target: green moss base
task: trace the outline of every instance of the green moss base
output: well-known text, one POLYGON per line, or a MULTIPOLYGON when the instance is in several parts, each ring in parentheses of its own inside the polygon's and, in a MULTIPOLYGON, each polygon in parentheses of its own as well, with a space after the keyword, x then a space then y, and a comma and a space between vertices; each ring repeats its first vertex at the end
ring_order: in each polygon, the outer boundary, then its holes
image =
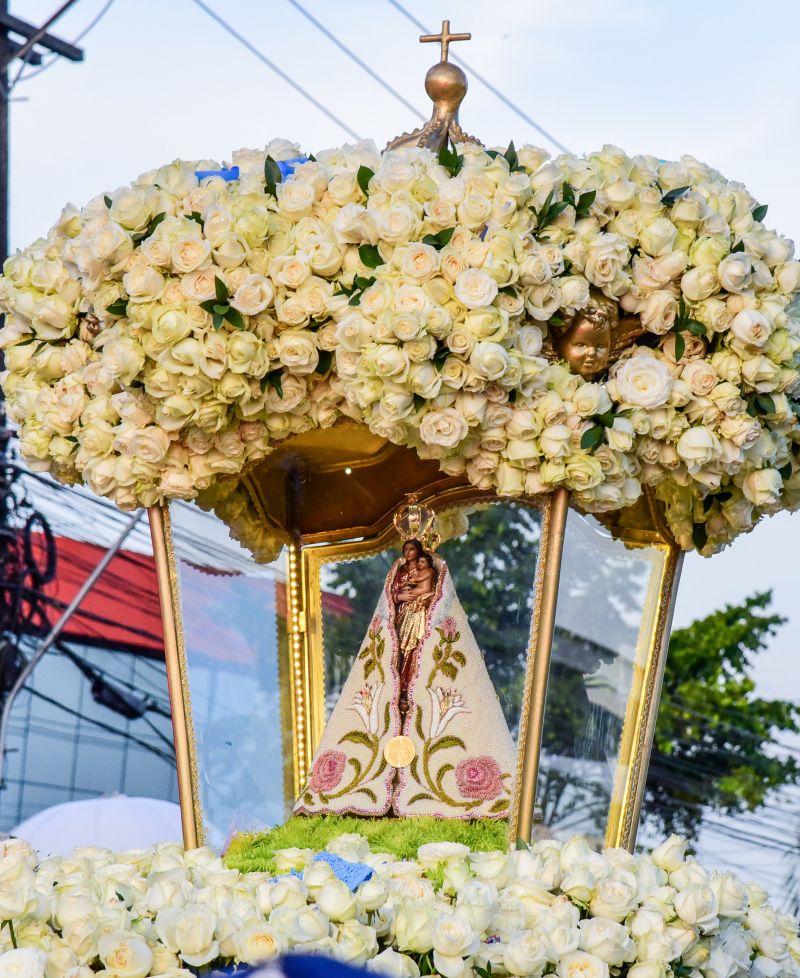
POLYGON ((367 839, 373 852, 387 852, 400 859, 416 859, 418 847, 425 843, 445 841, 463 843, 475 851, 504 850, 508 848, 507 822, 500 820, 459 821, 454 819, 442 820, 429 817, 401 818, 366 818, 350 816, 294 816, 284 824, 264 833, 241 834, 234 838, 225 857, 226 865, 244 872, 274 872, 272 861, 275 851, 293 847, 323 851, 332 839, 346 833, 359 833, 367 839))

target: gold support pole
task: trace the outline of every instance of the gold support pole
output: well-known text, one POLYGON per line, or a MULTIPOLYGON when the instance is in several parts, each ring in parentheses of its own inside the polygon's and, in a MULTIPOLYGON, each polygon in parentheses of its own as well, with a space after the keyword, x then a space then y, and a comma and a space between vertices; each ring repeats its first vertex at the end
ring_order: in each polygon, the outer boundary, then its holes
POLYGON ((546 697, 556 611, 563 546, 569 503, 569 492, 563 487, 556 490, 551 497, 549 517, 544 526, 541 548, 543 564, 537 576, 541 584, 537 589, 536 606, 534 610, 535 627, 530 705, 522 743, 523 755, 519 786, 517 792, 519 803, 516 825, 512 825, 512 842, 517 839, 530 840, 533 824, 546 697))
POLYGON ((200 843, 196 821, 195 798, 192 786, 192 762, 189 744, 188 721, 184 698, 184 679, 181 667, 179 643, 179 626, 174 608, 180 608, 177 575, 171 546, 168 542, 169 516, 165 508, 155 506, 148 509, 154 557, 158 581, 164 638, 165 660, 172 719, 183 840, 185 849, 196 849, 200 843))

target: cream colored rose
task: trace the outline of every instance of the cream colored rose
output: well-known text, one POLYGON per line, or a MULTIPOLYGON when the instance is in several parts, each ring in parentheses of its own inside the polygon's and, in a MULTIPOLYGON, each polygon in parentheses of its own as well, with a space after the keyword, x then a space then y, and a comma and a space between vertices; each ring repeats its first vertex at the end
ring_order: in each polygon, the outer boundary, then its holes
POLYGON ((656 335, 663 335, 669 331, 673 325, 678 313, 678 302, 676 298, 671 292, 664 290, 657 290, 646 297, 638 309, 638 313, 645 328, 656 335))
POLYGON ((42 298, 34 305, 32 312, 31 325, 37 337, 43 340, 51 341, 67 337, 74 331, 76 320, 71 308, 60 296, 50 295, 42 298))
POLYGON ((704 425, 698 425, 686 429, 679 439, 676 445, 677 452, 690 469, 698 469, 712 462, 719 456, 721 449, 719 440, 713 431, 704 425))
POLYGON ((469 357, 470 365, 477 375, 487 381, 497 380, 505 374, 509 361, 508 352, 498 343, 487 341, 481 341, 476 343, 469 357))
POLYGON ((767 468, 748 473, 742 480, 741 487, 746 499, 754 505, 762 507, 775 505, 779 503, 783 485, 781 476, 775 469, 767 468))
POLYGON ((275 341, 276 356, 284 366, 296 375, 304 375, 314 373, 319 361, 319 354, 314 333, 304 330, 286 330, 279 335, 275 341))
POLYGON ((646 408, 655 408, 667 403, 672 385, 672 379, 669 369, 665 363, 645 354, 637 354, 618 363, 613 371, 613 379, 616 390, 616 399, 623 403, 646 408))
POLYGON ((316 191, 312 183, 296 179, 279 183, 276 187, 276 194, 280 213, 294 220, 310 215, 316 199, 316 191))
POLYGON ((364 243, 377 244, 379 237, 379 232, 373 216, 362 206, 354 203, 346 205, 338 211, 333 223, 333 232, 337 242, 341 244, 359 244, 364 243))
POLYGON ((681 289, 685 298, 692 302, 698 302, 707 298, 719 290, 719 283, 716 270, 713 266, 701 266, 689 270, 681 277, 681 289))
POLYGON ((218 275, 222 279, 222 274, 218 268, 208 267, 210 268, 199 269, 181 278, 181 289, 188 298, 196 302, 206 301, 216 297, 215 279, 218 275))
POLYGON ((174 242, 171 249, 171 261, 173 270, 180 274, 186 274, 210 264, 210 245, 208 241, 194 237, 183 237, 174 242))
POLYGON ((453 408, 446 408, 442 410, 427 412, 422 419, 419 429, 419 435, 424 443, 449 448, 456 447, 468 434, 468 425, 463 415, 453 408))
POLYGON ((705 360, 695 360, 685 365, 681 372, 681 378, 688 383, 692 393, 696 396, 707 396, 719 382, 719 377, 713 366, 705 360))
POLYGON ((193 967, 199 967, 208 963, 218 956, 219 950, 218 940, 213 939, 218 917, 208 907, 198 904, 190 904, 180 908, 165 907, 159 910, 155 920, 155 928, 162 943, 171 951, 180 955, 184 962, 193 967))
POLYGON ((629 257, 629 250, 623 239, 614 233, 600 233, 587 244, 585 262, 583 271, 586 278, 593 284, 600 287, 608 285, 614 281, 629 257))
POLYGON ((366 967, 368 971, 391 978, 419 978, 420 970, 414 959, 405 954, 399 953, 392 948, 388 947, 368 961, 366 967))
POLYGON ((419 220, 414 212, 410 207, 402 205, 395 205, 374 214, 376 224, 379 229, 382 240, 394 244, 407 242, 416 235, 419 224, 419 220))
POLYGON ((731 254, 720 262, 717 268, 717 276, 722 287, 728 292, 737 293, 741 292, 749 287, 751 281, 753 267, 752 258, 745 252, 731 254))
POLYGON ((122 282, 131 302, 145 302, 155 300, 163 290, 165 283, 164 276, 154 268, 145 264, 138 264, 123 275, 122 282))
POLYGON ((108 971, 119 978, 144 978, 149 973, 153 960, 153 954, 143 937, 124 931, 116 931, 98 940, 98 955, 108 971))
POLYGON ((580 938, 579 945, 581 949, 595 955, 608 965, 615 967, 635 959, 636 950, 627 928, 622 924, 603 918, 597 917, 581 920, 579 924, 580 938))
POLYGON ((639 232, 639 244, 643 251, 653 257, 658 257, 672 252, 678 232, 674 224, 667 217, 659 217, 645 225, 639 232))
POLYGON ((113 337, 103 345, 102 356, 103 364, 109 371, 112 377, 128 386, 138 375, 145 361, 145 355, 141 345, 131 338, 121 335, 113 337))
POLYGON ((263 275, 251 274, 246 277, 238 287, 230 301, 230 305, 244 315, 253 316, 262 312, 272 304, 274 297, 274 289, 269 279, 263 275))
POLYGON ((498 293, 498 287, 496 281, 486 272, 480 269, 470 268, 460 273, 456 279, 454 289, 456 298, 469 309, 474 309, 490 305, 498 293))
POLYGON ((275 283, 292 289, 297 289, 307 280, 311 273, 310 264, 306 255, 302 253, 292 255, 277 256, 270 264, 270 276, 275 283))
POLYGON ((539 437, 539 447, 545 456, 552 459, 565 457, 568 453, 572 433, 569 427, 563 424, 551 424, 544 428, 539 437))
POLYGON ((588 383, 580 385, 573 398, 575 409, 580 417, 589 417, 593 415, 607 413, 612 407, 612 402, 603 384, 588 383))
POLYGON ((334 922, 341 922, 355 918, 357 910, 356 898, 347 885, 338 879, 332 879, 324 884, 317 895, 316 902, 320 909, 334 922))
POLYGON ((119 262, 132 251, 133 245, 129 234, 117 224, 109 222, 97 227, 86 242, 89 253, 93 259, 114 264, 119 262))
POLYGON ((402 904, 397 911, 391 924, 391 929, 396 944, 399 950, 415 953, 424 953, 432 950, 435 921, 438 916, 438 910, 432 902, 421 900, 402 904))
POLYGON ((45 973, 46 955, 44 951, 28 947, 21 947, 3 952, 0 956, 0 978, 44 978, 45 973))
POLYGON ((769 338, 773 330, 773 326, 769 319, 761 312, 754 309, 747 308, 740 311, 733 319, 731 326, 731 331, 735 337, 743 343, 753 346, 763 346, 769 338))

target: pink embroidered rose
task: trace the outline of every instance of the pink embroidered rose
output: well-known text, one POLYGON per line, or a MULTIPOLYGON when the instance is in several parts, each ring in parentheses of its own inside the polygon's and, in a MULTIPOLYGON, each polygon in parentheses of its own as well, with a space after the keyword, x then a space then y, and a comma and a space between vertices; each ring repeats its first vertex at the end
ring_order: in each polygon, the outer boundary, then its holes
POLYGON ((373 619, 369 628, 369 635, 378 634, 380 630, 381 626, 381 620, 379 616, 375 615, 373 619))
POLYGON ((442 623, 440 627, 443 638, 452 640, 455 638, 457 631, 457 625, 455 620, 451 617, 447 617, 442 623))
POLYGON ((489 800, 497 798, 503 791, 500 768, 494 758, 484 755, 463 760, 456 766, 455 773, 456 781, 461 795, 466 798, 489 800))
POLYGON ((345 754, 339 751, 329 750, 321 754, 314 763, 308 788, 313 792, 317 793, 330 791, 338 785, 341 780, 346 764, 347 758, 345 754))

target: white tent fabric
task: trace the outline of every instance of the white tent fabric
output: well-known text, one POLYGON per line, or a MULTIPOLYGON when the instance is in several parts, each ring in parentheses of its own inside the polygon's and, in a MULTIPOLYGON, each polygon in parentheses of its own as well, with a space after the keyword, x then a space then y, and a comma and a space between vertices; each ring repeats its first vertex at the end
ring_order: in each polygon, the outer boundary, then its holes
POLYGON ((181 841, 182 836, 179 805, 169 802, 151 798, 114 795, 59 804, 40 811, 10 830, 10 835, 26 840, 43 856, 62 856, 81 846, 97 846, 114 850, 144 847, 160 842, 181 841))

